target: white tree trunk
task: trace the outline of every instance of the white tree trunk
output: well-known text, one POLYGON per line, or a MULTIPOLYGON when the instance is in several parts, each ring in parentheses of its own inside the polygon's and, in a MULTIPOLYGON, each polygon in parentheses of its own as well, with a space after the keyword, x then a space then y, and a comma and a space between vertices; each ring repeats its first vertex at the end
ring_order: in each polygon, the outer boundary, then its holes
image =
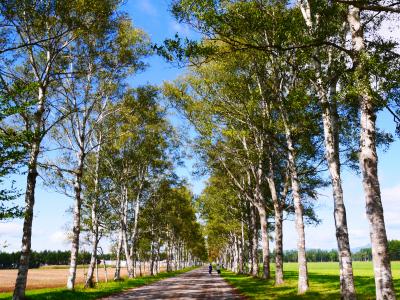
POLYGON ((75 284, 77 264, 79 249, 81 211, 82 199, 81 200, 82 183, 84 155, 81 151, 78 155, 78 167, 76 171, 75 178, 74 187, 75 199, 73 215, 72 243, 71 250, 70 266, 69 271, 69 275, 67 281, 67 289, 73 290, 75 288, 75 284))
POLYGON ((251 268, 250 272, 253 277, 257 277, 258 275, 259 270, 258 259, 258 235, 257 220, 256 215, 254 211, 254 208, 251 204, 250 210, 251 230, 252 230, 251 253, 251 268))
POLYGON ((170 241, 169 239, 167 243, 166 254, 166 268, 167 272, 170 272, 171 270, 171 248, 170 241))
POLYGON ((233 272, 238 273, 238 263, 239 259, 238 246, 238 242, 236 234, 234 234, 233 237, 232 245, 231 246, 231 250, 233 257, 233 272))
POLYGON ((116 267, 114 277, 114 281, 118 281, 122 278, 120 277, 121 261, 121 255, 123 240, 122 225, 120 225, 121 227, 119 230, 117 246, 116 261, 116 267))
POLYGON ((94 177, 95 175, 94 184, 94 196, 92 200, 91 208, 92 236, 92 242, 91 259, 89 267, 88 272, 87 278, 85 283, 85 287, 93 287, 93 275, 95 266, 97 263, 97 250, 99 239, 99 223, 97 209, 98 211, 98 205, 99 197, 98 193, 100 160, 101 142, 101 135, 100 135, 98 148, 96 152, 96 163, 94 173, 95 171, 94 177))
POLYGON ((267 176, 267 180, 270 191, 273 204, 274 208, 275 232, 275 261, 276 265, 275 272, 275 285, 279 285, 284 283, 283 274, 283 211, 282 206, 279 199, 274 179, 274 173, 271 156, 268 160, 269 167, 269 171, 267 176))
POLYGON ((288 149, 288 165, 290 173, 292 192, 294 202, 295 216, 296 229, 298 237, 297 247, 298 249, 298 264, 299 268, 298 289, 298 294, 303 294, 309 289, 308 277, 307 262, 306 257, 305 236, 303 214, 303 208, 300 191, 300 186, 297 172, 295 154, 295 150, 293 144, 291 132, 288 123, 288 119, 285 111, 281 104, 280 108, 285 129, 286 140, 288 149))
POLYGON ((139 214, 140 204, 140 192, 142 185, 141 187, 140 185, 138 194, 136 200, 134 210, 134 214, 135 218, 134 220, 134 224, 131 235, 131 244, 130 253, 133 257, 131 258, 133 267, 132 269, 133 271, 133 277, 136 277, 136 267, 134 266, 136 261, 135 256, 136 258, 136 252, 135 254, 136 249, 137 239, 137 231, 139 214))
POLYGON ((151 241, 150 250, 151 255, 150 262, 150 275, 153 276, 154 276, 154 261, 155 257, 154 252, 154 243, 155 242, 151 241))
POLYGON ((33 218, 33 212, 35 201, 35 194, 36 180, 38 175, 37 168, 37 161, 40 151, 40 147, 42 139, 41 135, 43 128, 43 116, 45 109, 44 105, 45 101, 45 92, 46 88, 43 86, 38 87, 38 108, 35 114, 35 126, 34 139, 32 142, 29 157, 26 188, 25 195, 25 201, 24 218, 22 239, 21 246, 21 254, 19 262, 18 272, 14 289, 13 300, 20 300, 25 299, 25 294, 29 265, 29 261, 31 249, 32 226, 33 218))
POLYGON ((38 174, 37 171, 37 159, 39 152, 39 145, 38 143, 33 146, 30 154, 30 158, 28 166, 27 185, 26 184, 25 203, 24 218, 23 229, 21 253, 16 281, 13 296, 13 300, 20 300, 25 299, 25 292, 26 286, 29 267, 29 260, 31 249, 32 224, 33 220, 33 211, 35 200, 35 193, 36 179, 38 174))
POLYGON ((122 231, 123 241, 123 245, 126 261, 126 265, 128 272, 128 277, 130 278, 134 278, 133 263, 130 251, 127 228, 127 224, 128 204, 128 200, 126 192, 124 190, 124 195, 123 214, 122 231))
POLYGON ((284 283, 283 268, 283 215, 282 208, 279 206, 274 206, 275 230, 275 262, 276 266, 275 275, 275 285, 280 285, 284 283))
POLYGON ((266 210, 264 206, 265 205, 258 205, 257 207, 260 219, 261 231, 262 246, 263 264, 263 278, 265 279, 269 279, 270 277, 270 255, 269 242, 269 238, 268 227, 266 210))
POLYGON ((103 259, 103 264, 105 279, 106 284, 108 281, 108 276, 107 267, 105 259, 103 259))
POLYGON ((384 218, 378 174, 378 158, 376 150, 376 113, 373 100, 369 92, 370 86, 368 75, 363 61, 366 55, 363 28, 360 19, 360 10, 349 4, 348 19, 352 35, 353 49, 356 54, 354 61, 358 74, 358 78, 357 86, 359 90, 361 127, 360 143, 361 147, 360 152, 360 163, 363 179, 363 185, 366 203, 366 213, 369 223, 375 279, 376 295, 376 300, 387 300, 396 299, 393 283, 384 218))
POLYGON ((350 246, 347 223, 346 212, 344 201, 340 170, 340 165, 337 124, 335 115, 336 113, 336 108, 329 103, 326 96, 323 91, 319 91, 319 96, 323 112, 324 141, 325 145, 325 154, 331 179, 334 203, 334 215, 336 232, 336 236, 338 247, 340 271, 340 279, 341 295, 343 299, 347 299, 349 300, 356 299, 356 293, 354 284, 352 263, 350 246))
POLYGON ((97 256, 98 236, 98 229, 94 229, 97 231, 93 233, 92 234, 92 241, 91 258, 88 270, 87 277, 85 283, 85 287, 92 287, 94 286, 93 277, 95 268, 97 264, 97 256))
MULTIPOLYGON (((337 111, 336 105, 334 105, 334 99, 328 100, 328 93, 323 84, 322 75, 322 68, 320 60, 314 59, 314 63, 316 70, 316 88, 320 105, 322 109, 323 126, 324 132, 325 156, 328 163, 328 168, 330 173, 333 192, 334 206, 334 215, 339 257, 340 273, 340 280, 341 298, 351 300, 356 298, 356 293, 354 283, 350 244, 349 240, 345 204, 344 206, 343 194, 340 171, 339 144, 338 127, 336 115, 337 111)), ((311 9, 309 1, 301 1, 301 9, 307 25, 311 33, 315 30, 311 14, 311 9)), ((318 57, 320 49, 316 48, 316 56, 318 57)), ((330 86, 335 91, 335 82, 330 86)))
POLYGON ((245 242, 244 237, 245 239, 244 227, 244 223, 242 219, 241 224, 241 235, 238 249, 239 251, 239 273, 242 274, 244 273, 244 248, 245 242))

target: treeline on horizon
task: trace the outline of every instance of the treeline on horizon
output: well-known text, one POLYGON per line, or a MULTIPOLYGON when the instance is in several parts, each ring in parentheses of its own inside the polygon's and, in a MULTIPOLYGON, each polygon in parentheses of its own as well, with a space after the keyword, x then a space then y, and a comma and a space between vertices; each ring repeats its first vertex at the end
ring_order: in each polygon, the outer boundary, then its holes
MULTIPOLYGON (((38 268, 47 265, 69 265, 70 251, 50 250, 45 250, 43 251, 32 251, 32 255, 30 261, 30 268, 38 268)), ((308 249, 306 252, 308 262, 338 262, 338 253, 336 249, 327 250, 323 249, 308 249)), ((20 255, 20 251, 16 252, 0 252, 0 269, 10 269, 17 268, 20 255)), ((372 261, 372 249, 369 247, 365 247, 351 253, 354 261, 372 261)), ((389 252, 391 261, 395 261, 400 260, 400 240, 391 240, 389 243, 389 252)), ((297 250, 287 250, 283 252, 283 258, 284 262, 297 262, 297 250)), ((79 253, 78 260, 78 264, 89 264, 91 256, 89 252, 83 251, 79 253)), ((99 261, 106 260, 116 260, 116 253, 105 253, 97 256, 99 261)), ((165 253, 160 253, 160 258, 161 260, 165 259, 166 255, 165 253)), ((262 262, 262 254, 259 250, 259 261, 262 262)), ((271 253, 271 261, 274 261, 274 253, 271 253)), ((120 259, 125 260, 124 256, 120 259)))
MULTIPOLYGON (((338 262, 339 260, 338 253, 337 249, 326 250, 322 249, 308 249, 306 252, 307 262, 338 262)), ((352 255, 353 261, 372 261, 372 251, 371 247, 365 247, 357 249, 357 251, 352 251, 352 255)), ((400 240, 392 240, 388 242, 389 246, 389 256, 391 261, 395 261, 400 260, 400 240)), ((284 262, 297 262, 297 250, 287 250, 283 252, 283 258, 284 262)), ((272 260, 274 260, 274 253, 272 253, 272 260)))
MULTIPOLYGON (((63 265, 69 265, 70 255, 71 257, 71 252, 68 250, 63 251, 59 250, 44 250, 42 251, 32 251, 31 256, 29 263, 29 268, 38 268, 44 266, 54 265, 58 266, 63 265)), ((13 269, 18 268, 19 259, 21 254, 20 250, 15 252, 0 252, 0 269, 13 269)), ((79 265, 89 265, 91 260, 91 253, 87 251, 82 251, 78 254, 77 263, 79 265)), ((110 253, 102 253, 97 255, 97 263, 103 263, 103 260, 116 260, 117 256, 115 252, 110 253)), ((166 260, 166 253, 160 253, 160 260, 166 260)), ((149 261, 151 257, 143 257, 144 261, 149 261)), ((126 260, 125 255, 121 255, 121 260, 126 260)))

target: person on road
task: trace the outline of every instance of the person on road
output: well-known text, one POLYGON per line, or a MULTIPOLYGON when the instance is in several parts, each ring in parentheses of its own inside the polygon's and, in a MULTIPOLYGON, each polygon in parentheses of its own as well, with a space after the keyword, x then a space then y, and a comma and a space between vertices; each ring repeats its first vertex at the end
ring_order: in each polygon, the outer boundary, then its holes
POLYGON ((221 273, 220 266, 221 265, 217 264, 216 269, 218 274, 220 274, 221 273))
POLYGON ((210 263, 208 268, 209 270, 209 274, 213 273, 212 272, 212 264, 210 263))

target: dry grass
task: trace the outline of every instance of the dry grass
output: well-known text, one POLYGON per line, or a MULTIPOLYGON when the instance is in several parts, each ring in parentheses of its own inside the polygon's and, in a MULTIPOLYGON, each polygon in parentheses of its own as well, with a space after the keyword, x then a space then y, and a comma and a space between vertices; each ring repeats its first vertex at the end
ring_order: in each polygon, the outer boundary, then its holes
MULTIPOLYGON (((54 269, 47 267, 46 268, 34 269, 30 269, 28 275, 27 290, 45 288, 64 287, 66 284, 68 273, 68 268, 58 269, 54 269)), ((13 291, 16 277, 18 270, 0 270, 0 292, 8 292, 13 291)), ((82 283, 84 282, 87 269, 86 267, 80 266, 77 270, 77 276, 76 283, 82 283)), ((105 279, 104 269, 99 267, 99 281, 104 283, 105 279)), ((107 268, 108 277, 109 281, 113 279, 115 268, 107 268)), ((121 268, 121 276, 126 278, 127 274, 126 268, 121 268)), ((144 275, 148 274, 146 267, 146 272, 143 272, 144 275)), ((163 271, 163 268, 160 270, 163 271)))

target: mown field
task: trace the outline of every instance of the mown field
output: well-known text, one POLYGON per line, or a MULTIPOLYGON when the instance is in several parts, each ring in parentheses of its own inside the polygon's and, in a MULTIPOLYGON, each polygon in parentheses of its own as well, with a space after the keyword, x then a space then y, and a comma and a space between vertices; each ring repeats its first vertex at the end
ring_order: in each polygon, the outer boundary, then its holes
MULTIPOLYGON (((26 294, 28 299, 33 300, 40 300, 44 299, 49 300, 91 300, 100 298, 124 291, 128 289, 137 287, 152 283, 160 280, 175 276, 193 269, 196 267, 189 267, 178 271, 168 272, 162 272, 155 276, 144 276, 131 279, 124 278, 126 279, 117 282, 111 281, 107 283, 101 282, 94 288, 84 288, 82 284, 78 284, 75 291, 70 291, 64 288, 45 288, 28 290, 26 294)), ((12 292, 6 292, 4 293, 0 293, 0 300, 12 300, 12 292)), ((48 284, 51 286, 52 279, 48 279, 48 284)))
MULTIPOLYGON (((68 266, 48 266, 29 270, 27 287, 28 290, 45 288, 60 287, 65 287, 69 271, 68 266)), ((13 290, 18 270, 15 269, 11 270, 0 270, 0 292, 8 292, 13 290)), ((84 283, 87 270, 87 266, 78 266, 76 281, 78 283, 84 283)), ((99 266, 98 278, 100 282, 105 282, 105 273, 103 267, 99 266)), ((112 280, 116 268, 108 267, 107 270, 107 276, 108 280, 112 280)), ((127 274, 126 268, 121 268, 121 276, 126 278, 127 274)), ((142 271, 143 275, 149 275, 149 268, 146 264, 146 269, 142 271)), ((161 266, 161 271, 165 271, 165 267, 161 266)), ((137 271, 139 275, 138 267, 137 271)))
MULTIPOLYGON (((267 281, 261 279, 257 279, 247 276, 234 274, 228 271, 224 271, 222 275, 227 281, 238 289, 243 294, 252 299, 340 299, 339 284, 339 270, 338 263, 309 263, 309 276, 310 290, 306 294, 301 296, 297 295, 297 263, 286 263, 284 266, 285 284, 275 288, 273 280, 267 281)), ((354 262, 354 268, 355 282, 358 295, 358 299, 375 299, 374 283, 372 262, 354 262)), ((400 261, 392 262, 392 269, 397 296, 400 297, 400 261)), ((272 266, 273 271, 275 266, 272 266)))

